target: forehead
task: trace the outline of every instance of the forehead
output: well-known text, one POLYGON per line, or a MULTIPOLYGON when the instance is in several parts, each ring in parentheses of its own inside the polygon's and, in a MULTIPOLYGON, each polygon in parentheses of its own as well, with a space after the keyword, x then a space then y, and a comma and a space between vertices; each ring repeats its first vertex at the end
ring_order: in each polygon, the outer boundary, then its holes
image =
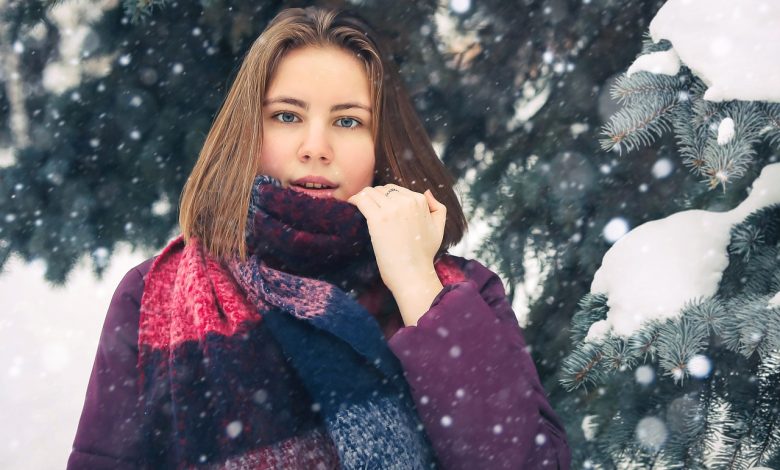
POLYGON ((297 98, 308 99, 318 98, 323 99, 351 99, 364 98, 367 105, 370 95, 370 85, 364 62, 351 52, 337 47, 316 47, 308 46, 291 50, 285 54, 272 76, 266 92, 266 98, 272 98, 277 94, 292 95, 297 98))

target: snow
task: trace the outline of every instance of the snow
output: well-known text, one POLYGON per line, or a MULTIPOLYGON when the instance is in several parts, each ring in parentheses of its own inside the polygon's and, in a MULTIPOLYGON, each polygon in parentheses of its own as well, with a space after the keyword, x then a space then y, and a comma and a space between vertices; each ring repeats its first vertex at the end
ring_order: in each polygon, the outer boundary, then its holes
POLYGON ((596 435, 598 429, 597 422, 598 415, 587 415, 583 417, 581 424, 581 429, 586 440, 591 441, 595 439, 596 435))
POLYGON ((689 373, 694 377, 702 379, 708 377, 710 373, 712 368, 712 364, 710 360, 707 356, 700 354, 696 354, 688 361, 687 366, 689 373))
POLYGON ((470 9, 471 5, 471 0, 450 0, 450 7, 453 12, 460 14, 466 13, 470 9))
POLYGON ((8 261, 0 277, 0 353, 0 407, 3 411, 3 419, 0 425, 0 468, 11 470, 37 468, 64 468, 69 455, 79 420, 103 322, 113 293, 125 273, 145 259, 145 254, 131 252, 127 246, 122 245, 114 253, 101 282, 95 279, 87 263, 88 255, 81 258, 64 288, 52 288, 43 279, 44 266, 39 262, 25 264, 14 254, 8 261))
POLYGON ((664 51, 659 51, 639 56, 629 68, 626 73, 629 77, 633 74, 640 71, 644 71, 652 73, 674 76, 678 74, 681 66, 680 59, 674 49, 664 51))
POLYGON ((652 416, 648 416, 639 420, 636 429, 636 438, 640 445, 648 449, 656 450, 660 448, 666 440, 668 436, 668 431, 665 423, 660 418, 652 416))
POLYGON ((718 127, 718 132, 717 141, 718 145, 722 146, 727 144, 732 141, 735 135, 735 125, 733 119, 729 118, 724 118, 721 122, 718 127))
POLYGON ((630 227, 628 221, 621 217, 614 217, 605 226, 602 233, 605 239, 610 243, 615 243, 629 231, 630 227))
POLYGON ((243 429, 243 423, 239 420, 235 420, 228 424, 226 428, 226 434, 232 439, 234 439, 240 435, 243 429))
POLYGON ((667 158, 659 158, 655 163, 652 168, 651 172, 656 179, 662 179, 668 177, 672 172, 674 168, 673 164, 671 160, 667 158))
POLYGON ((769 307, 780 307, 780 292, 779 292, 774 295, 772 299, 770 299, 768 303, 769 307))
POLYGON ((42 73, 42 83, 47 90, 56 93, 62 93, 72 87, 78 85, 84 75, 104 75, 110 71, 111 57, 83 57, 85 40, 90 32, 90 25, 100 18, 105 10, 115 7, 116 0, 101 0, 97 2, 88 0, 77 0, 68 2, 61 2, 47 10, 47 19, 55 23, 62 33, 58 45, 58 57, 54 60, 48 61, 42 73))
POLYGON ((641 385, 650 385, 654 381, 655 377, 655 373, 652 367, 648 365, 643 365, 638 367, 635 371, 635 380, 641 385))
MULTIPOLYGON (((769 0, 669 0, 662 7, 651 22, 649 28, 652 39, 656 42, 665 39, 671 41, 673 49, 683 63, 709 86, 703 98, 712 101, 747 100, 780 102, 780 88, 776 85, 780 80, 780 25, 780 3, 769 0)), ((645 59, 641 57, 655 65, 661 60, 645 59)))
POLYGON ((154 215, 158 216, 162 216, 166 215, 170 212, 172 207, 171 202, 167 196, 168 195, 163 194, 158 200, 153 203, 151 210, 154 215))
POLYGON ((529 122, 542 108, 547 103, 552 91, 551 86, 546 86, 530 98, 522 97, 515 101, 514 106, 514 116, 507 122, 506 127, 509 132, 516 130, 525 123, 529 122))
POLYGON ((714 296, 728 262, 727 247, 730 240, 730 228, 758 209, 780 202, 780 162, 765 166, 755 182, 749 196, 738 206, 730 211, 719 213, 700 210, 683 211, 662 219, 642 224, 618 240, 604 256, 601 267, 596 271, 591 287, 593 293, 607 294, 609 310, 606 319, 593 324, 586 337, 586 341, 597 341, 610 332, 627 339, 649 320, 661 320, 678 316, 686 301, 714 296))
POLYGON ((13 147, 0 147, 0 169, 3 168, 9 167, 16 164, 15 151, 13 147))
POLYGON ((611 326, 609 320, 601 320, 593 323, 590 328, 585 338, 585 341, 597 341, 606 335, 611 330, 611 326))
POLYGON ((264 389, 259 389, 254 393, 253 397, 253 401, 258 404, 262 405, 263 404, 267 401, 268 396, 268 392, 264 389))

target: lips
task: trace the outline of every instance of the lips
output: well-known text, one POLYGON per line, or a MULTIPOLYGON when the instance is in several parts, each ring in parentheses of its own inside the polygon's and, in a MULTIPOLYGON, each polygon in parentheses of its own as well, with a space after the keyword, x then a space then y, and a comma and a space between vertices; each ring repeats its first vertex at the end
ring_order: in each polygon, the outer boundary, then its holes
POLYGON ((327 187, 333 189, 337 188, 338 184, 335 183, 322 176, 310 175, 306 175, 308 176, 291 181, 291 185, 297 185, 302 186, 306 183, 313 183, 327 187))
POLYGON ((290 189, 317 198, 334 198, 333 194, 339 185, 323 177, 314 175, 310 175, 291 181, 290 185, 290 189), (315 185, 321 185, 321 188, 307 188, 303 186, 307 183, 312 183, 315 185))
POLYGON ((334 198, 333 194, 336 188, 331 188, 315 189, 305 188, 294 184, 290 185, 290 189, 294 191, 309 195, 310 196, 318 198, 334 198))

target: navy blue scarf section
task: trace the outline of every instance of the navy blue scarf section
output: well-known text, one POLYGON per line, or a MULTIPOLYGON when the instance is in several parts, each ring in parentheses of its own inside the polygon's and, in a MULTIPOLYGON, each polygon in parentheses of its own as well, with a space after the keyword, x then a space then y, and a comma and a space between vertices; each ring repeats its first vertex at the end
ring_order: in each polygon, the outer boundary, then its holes
POLYGON ((320 413, 330 436, 337 448, 342 469, 426 469, 437 467, 434 454, 417 414, 401 365, 389 348, 378 323, 347 291, 359 290, 376 281, 378 274, 365 219, 354 205, 334 199, 319 199, 282 187, 276 179, 266 175, 255 178, 248 217, 247 244, 251 255, 246 262, 231 264, 232 275, 245 290, 248 298, 259 310, 270 332, 297 373, 320 413))

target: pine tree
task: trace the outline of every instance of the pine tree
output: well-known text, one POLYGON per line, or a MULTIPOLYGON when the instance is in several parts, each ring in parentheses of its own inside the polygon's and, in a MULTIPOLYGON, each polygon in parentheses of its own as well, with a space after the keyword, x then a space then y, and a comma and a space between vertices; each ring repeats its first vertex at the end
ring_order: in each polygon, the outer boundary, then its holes
MULTIPOLYGON (((727 265, 714 296, 690 299, 676 317, 649 321, 629 336, 614 334, 591 337, 593 326, 609 317, 608 295, 596 291, 582 296, 569 330, 574 349, 561 365, 560 381, 572 393, 557 404, 565 411, 576 462, 589 468, 748 468, 760 465, 776 468, 780 465, 780 332, 780 306, 776 297, 780 289, 780 204, 762 208, 731 228, 727 265)), ((748 101, 709 102, 702 97, 707 86, 684 65, 676 76, 640 72, 622 76, 615 83, 611 93, 625 105, 604 127, 603 148, 630 152, 652 144, 665 135, 674 134, 682 161, 708 190, 718 188, 730 199, 744 195, 743 189, 780 149, 780 104, 748 101)), ((642 55, 670 49, 667 40, 654 43, 647 38, 642 55)))

